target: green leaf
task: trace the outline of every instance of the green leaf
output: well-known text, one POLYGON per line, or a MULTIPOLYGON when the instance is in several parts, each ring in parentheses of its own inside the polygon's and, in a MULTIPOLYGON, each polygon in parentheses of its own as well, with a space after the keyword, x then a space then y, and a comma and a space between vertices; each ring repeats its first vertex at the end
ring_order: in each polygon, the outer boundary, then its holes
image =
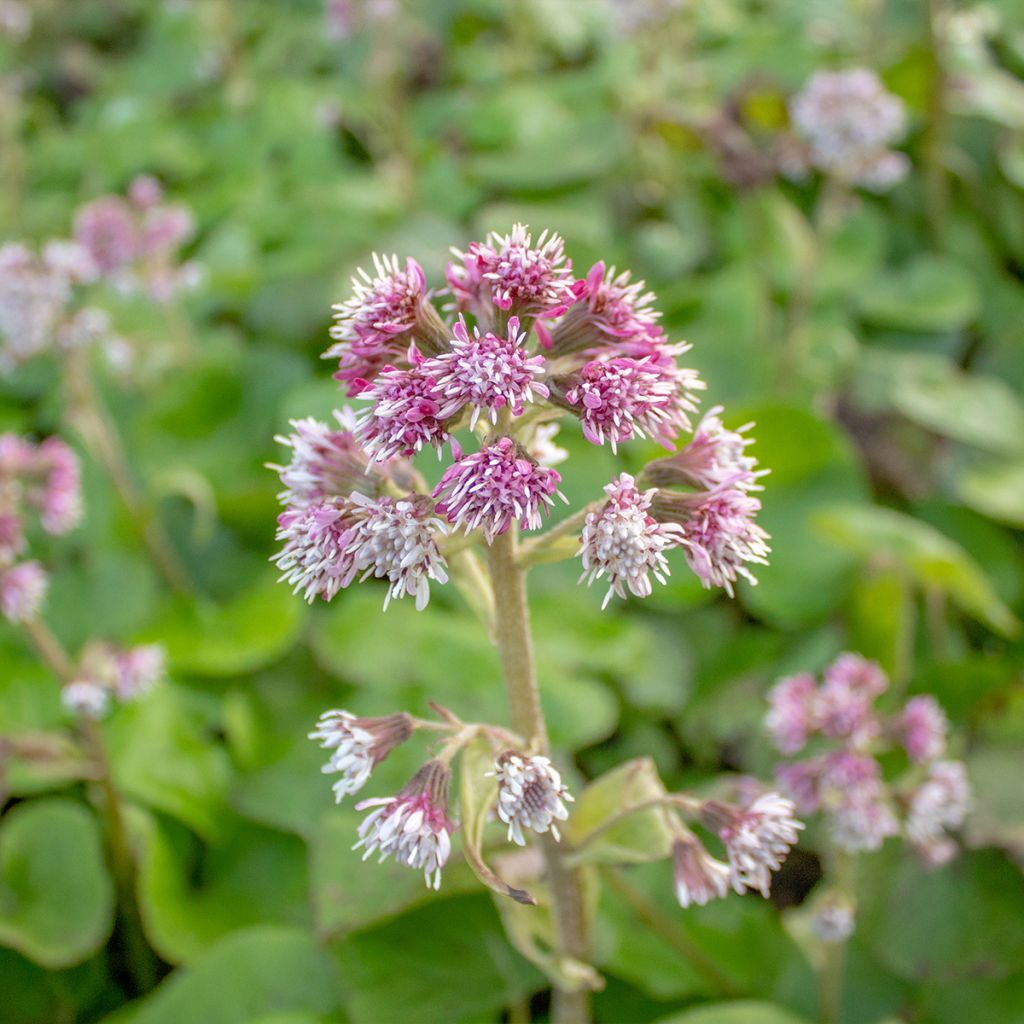
POLYGON ((994 460, 963 472, 956 480, 956 490, 964 503, 984 515, 1011 526, 1024 528, 1024 460, 1012 461, 994 460))
POLYGON ((867 657, 879 662, 891 679, 904 680, 909 669, 914 636, 915 612, 911 591, 904 573, 898 570, 882 569, 858 580, 852 592, 849 622, 849 647, 867 657))
POLYGON ((283 584, 276 584, 269 570, 267 582, 247 590, 227 604, 220 606, 184 600, 170 601, 162 617, 148 632, 166 646, 173 668, 177 671, 206 676, 236 675, 252 671, 282 655, 293 642, 303 619, 304 602, 283 584))
POLYGON ((879 564, 891 564, 907 572, 919 586, 946 594, 965 612, 983 622, 995 631, 1007 636, 1016 635, 1020 624, 1013 614, 999 599, 982 571, 961 547, 927 524, 894 510, 880 507, 847 505, 821 509, 813 518, 814 527, 823 535, 869 561, 879 564))
POLYGON ((462 852, 476 876, 489 888, 522 904, 536 905, 537 901, 528 891, 516 888, 501 880, 484 862, 482 849, 484 826, 497 801, 498 793, 497 780, 493 776, 495 758, 487 739, 479 738, 465 748, 460 759, 460 793, 462 852))
POLYGON ((519 1001, 544 985, 542 977, 508 945, 491 900, 479 895, 443 900, 413 911, 381 927, 354 934, 332 945, 353 1024, 379 1024, 383 1021, 415 1021, 419 1024, 459 1024, 486 1020, 502 1008, 519 1001))
POLYGON ((102 946, 110 932, 113 916, 113 887, 106 870, 98 825, 92 815, 83 807, 70 801, 53 799, 22 804, 5 815, 0 826, 0 942, 19 951, 34 962, 52 969, 70 966, 84 960, 102 946))
POLYGON ((304 1013, 316 1016, 329 1014, 337 1009, 338 1002, 331 962, 309 934, 300 929, 262 925, 232 933, 191 964, 173 973, 126 1016, 132 1024, 181 1024, 186 1021, 207 1024, 248 1024, 272 1014, 304 1013))
POLYGON ((638 863, 667 857, 671 850, 672 834, 666 822, 666 810, 653 808, 629 814, 620 822, 610 824, 624 811, 664 796, 666 792, 653 761, 649 758, 637 758, 616 768, 589 784, 580 795, 566 827, 568 841, 579 850, 574 859, 581 863, 638 863))
POLYGON ((306 897, 308 888, 306 847, 298 838, 234 820, 215 846, 201 854, 197 843, 181 829, 141 814, 136 817, 135 831, 140 845, 137 891, 147 937, 162 958, 173 963, 190 962, 221 938, 239 929, 259 924, 309 925, 306 897), (201 865, 202 885, 193 881, 201 865))
POLYGON ((859 312, 869 322, 886 327, 909 331, 930 332, 951 331, 961 329, 973 320, 979 309, 979 296, 971 273, 962 265, 952 259, 930 256, 919 256, 900 268, 887 270, 864 289, 859 312))
POLYGON ((124 794, 149 806, 176 817, 207 837, 216 835, 223 825, 231 768, 223 748, 211 742, 210 736, 197 721, 197 703, 184 691, 169 682, 156 688, 144 699, 122 707, 104 726, 115 783, 124 794))
POLYGON ((788 1010, 770 1003, 744 1000, 743 1001, 725 1002, 712 1006, 701 1007, 658 1019, 654 1024, 807 1024, 806 1018, 798 1017, 788 1010))
POLYGON ((895 844, 890 844, 884 851, 861 859, 858 913, 858 934, 885 967, 900 978, 954 986, 967 979, 1002 978, 1018 970, 1024 953, 1024 892, 1018 870, 1000 853, 993 851, 968 851, 939 870, 929 870, 895 844))

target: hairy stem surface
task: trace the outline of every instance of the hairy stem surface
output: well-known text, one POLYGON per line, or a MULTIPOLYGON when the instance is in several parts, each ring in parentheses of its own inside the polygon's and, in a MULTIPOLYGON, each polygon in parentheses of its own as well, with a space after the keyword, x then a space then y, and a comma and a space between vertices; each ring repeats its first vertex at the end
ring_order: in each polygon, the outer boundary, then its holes
MULTIPOLYGON (((524 570, 517 563, 517 542, 514 528, 495 539, 489 550, 489 563, 495 608, 495 637, 506 681, 513 729, 525 737, 538 752, 547 754, 550 746, 537 683, 524 570)), ((580 872, 569 865, 561 849, 549 833, 543 837, 542 849, 551 893, 557 957, 586 963, 589 955, 588 930, 580 872)), ((553 1024, 586 1024, 590 1018, 590 999, 588 990, 555 986, 552 1018, 553 1024)))

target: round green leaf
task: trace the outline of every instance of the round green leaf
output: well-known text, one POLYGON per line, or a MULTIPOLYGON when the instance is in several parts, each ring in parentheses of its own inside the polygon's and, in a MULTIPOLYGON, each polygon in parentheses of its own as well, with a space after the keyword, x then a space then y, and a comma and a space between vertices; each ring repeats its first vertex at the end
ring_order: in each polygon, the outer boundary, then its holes
POLYGON ((113 887, 105 867, 99 827, 87 809, 70 801, 53 799, 22 804, 6 814, 0 827, 0 942, 13 948, 43 966, 60 969, 80 962, 100 948, 110 933, 113 914, 113 887))

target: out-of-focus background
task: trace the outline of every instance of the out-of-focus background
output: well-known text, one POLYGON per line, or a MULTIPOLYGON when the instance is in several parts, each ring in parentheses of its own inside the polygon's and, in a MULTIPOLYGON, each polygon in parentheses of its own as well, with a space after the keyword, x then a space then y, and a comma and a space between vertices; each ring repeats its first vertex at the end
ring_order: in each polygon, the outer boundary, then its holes
MULTIPOLYGON (((75 385, 61 350, 8 366, 0 385, 0 428, 40 436, 61 432, 83 455, 85 514, 81 528, 45 548, 52 574, 46 617, 63 643, 160 641, 169 653, 170 681, 103 721, 115 781, 126 797, 149 982, 132 965, 131 937, 111 930, 111 903, 88 786, 74 759, 7 757, 4 738, 65 730, 58 684, 10 625, 0 625, 0 755, 4 753, 0 844, 0 1017, 7 1024, 85 1021, 277 1024, 499 1021, 522 1010, 547 983, 506 941, 496 907, 457 863, 436 895, 412 872, 378 870, 349 853, 355 811, 334 808, 321 752, 304 737, 326 707, 371 713, 441 701, 469 719, 504 717, 497 657, 454 592, 438 592, 423 615, 368 584, 311 609, 274 580, 275 436, 295 416, 326 417, 345 400, 322 361, 331 309, 373 251, 415 256, 439 289, 448 248, 519 221, 561 232, 579 275, 600 258, 645 279, 732 426, 756 420, 756 456, 769 468, 761 522, 773 534, 773 562, 731 602, 681 572, 649 599, 599 609, 602 592, 575 587, 576 564, 546 567, 533 575, 538 654, 553 738, 573 786, 632 756, 651 755, 671 786, 693 785, 722 770, 771 776, 773 760, 762 729, 767 687, 782 674, 818 669, 845 648, 879 659, 902 693, 931 692, 947 707, 976 792, 961 858, 929 873, 895 847, 864 857, 859 927, 848 952, 844 1022, 1008 1023, 1024 1019, 1024 692, 1020 680, 1024 505, 1024 26, 1015 0, 959 5, 946 0, 661 0, 326 0, 0 0, 0 243, 69 238, 82 205, 150 176, 193 217, 174 288, 91 287, 116 339, 97 352, 93 376, 120 430, 137 485, 197 584, 191 597, 171 593, 68 413, 75 385), (909 176, 884 194, 849 187, 836 210, 819 173, 783 175, 789 99, 816 70, 870 67, 906 105, 909 176), (31 830, 20 820, 35 806, 54 817, 31 830), (34 871, 63 881, 40 889, 34 871)), ((693 1016, 703 1022, 812 1020, 817 992, 794 913, 820 876, 813 838, 790 858, 770 904, 750 896, 681 912, 664 862, 629 872, 649 902, 643 922, 617 889, 604 891, 596 956, 608 984, 594 1000, 600 1021, 655 1021, 725 997, 762 1002, 749 1016, 693 1016)), ((578 508, 619 469, 639 468, 654 449, 627 445, 618 457, 570 436, 564 490, 578 508)), ((384 793, 399 785, 416 763, 400 750, 379 770, 384 793)))

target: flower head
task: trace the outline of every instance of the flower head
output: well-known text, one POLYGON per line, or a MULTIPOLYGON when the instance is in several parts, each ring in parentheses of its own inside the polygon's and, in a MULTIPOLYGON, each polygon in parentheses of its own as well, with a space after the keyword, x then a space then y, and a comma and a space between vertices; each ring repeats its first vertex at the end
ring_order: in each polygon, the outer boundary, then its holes
POLYGON ((325 773, 341 773, 341 778, 331 786, 339 803, 346 795, 356 793, 364 786, 375 766, 387 757, 394 748, 408 740, 414 730, 409 714, 399 713, 382 717, 357 717, 344 710, 330 710, 321 715, 315 730, 308 735, 310 739, 319 740, 321 747, 332 751, 329 761, 321 770, 325 773))
POLYGON ((693 904, 704 907, 709 901, 726 897, 732 882, 732 872, 729 865, 712 856, 692 833, 688 833, 674 840, 672 850, 674 881, 677 900, 684 909, 693 904))
POLYGON ((363 572, 363 579, 372 576, 386 579, 389 585, 384 604, 386 610, 391 599, 414 595, 418 611, 425 608, 429 600, 429 580, 435 580, 442 584, 447 582, 446 563, 438 548, 437 537, 448 532, 444 523, 434 515, 433 505, 429 498, 421 495, 410 495, 402 500, 388 496, 372 499, 354 492, 350 499, 350 529, 349 550, 357 572, 363 572))
POLYGON ((457 529, 464 527, 467 533, 481 526, 488 543, 509 529, 514 520, 525 530, 537 529, 541 524, 541 512, 549 510, 561 478, 557 471, 537 464, 510 437, 500 437, 495 443, 458 460, 447 469, 433 494, 439 499, 436 508, 457 529))
POLYGON ((878 849, 887 837, 899 834, 899 823, 894 813, 878 763, 874 758, 843 749, 828 755, 821 760, 819 782, 822 805, 830 815, 833 840, 840 848, 853 852, 878 849))
POLYGON ((674 486, 686 484, 709 490, 723 485, 746 490, 760 490, 759 478, 767 474, 768 470, 757 470, 757 459, 747 454, 746 449, 755 439, 743 435, 754 424, 748 424, 733 431, 725 427, 720 418, 724 407, 716 406, 708 411, 698 425, 690 442, 674 455, 649 463, 644 470, 644 477, 656 486, 674 486))
POLYGON ((280 579, 286 581, 310 603, 318 596, 329 602, 340 589, 348 586, 356 576, 357 565, 350 549, 352 537, 351 506, 343 499, 330 499, 306 507, 288 509, 278 517, 277 540, 285 542, 282 550, 272 558, 282 573, 280 579))
POLYGON ((911 760, 918 763, 929 762, 941 757, 945 752, 948 721, 942 708, 934 698, 928 695, 919 695, 908 701, 901 716, 899 725, 902 742, 911 760))
POLYGON ((42 476, 42 485, 34 496, 39 509, 42 526, 49 533, 56 535, 64 534, 76 526, 80 520, 82 512, 80 474, 78 458, 72 449, 61 439, 55 436, 47 438, 39 445, 36 456, 38 473, 42 476))
POLYGON ((849 182, 880 190, 888 188, 906 176, 910 164, 906 157, 886 148, 904 135, 906 118, 903 102, 886 90, 874 72, 868 69, 860 68, 836 72, 820 71, 815 73, 790 103, 790 114, 795 129, 807 145, 807 162, 824 172, 849 182))
POLYGON ((534 244, 527 226, 516 223, 508 235, 491 232, 484 243, 472 242, 465 253, 452 249, 460 264, 449 264, 447 278, 458 310, 471 310, 478 315, 488 315, 490 305, 523 316, 555 315, 563 312, 576 300, 570 264, 564 257, 564 243, 559 235, 544 231, 534 244))
POLYGON ((36 618, 41 608, 48 587, 48 576, 40 563, 34 560, 20 563, 0 573, 0 612, 11 622, 25 622, 36 618))
POLYGON ((561 776, 547 757, 527 755, 513 751, 506 751, 496 760, 495 773, 498 783, 498 801, 496 809, 499 818, 508 825, 508 839, 520 846, 526 845, 522 830, 528 829, 541 834, 550 831, 556 840, 561 839, 556 821, 567 819, 569 813, 564 803, 573 799, 561 781, 561 776))
POLYGON ((971 790, 964 764, 959 761, 948 760, 935 762, 930 768, 926 778, 913 792, 909 801, 906 825, 907 836, 916 847, 925 851, 931 846, 943 840, 945 830, 958 828, 963 824, 971 805, 971 790))
POLYGON ((640 598, 649 596, 652 590, 650 574, 663 584, 670 573, 665 551, 681 542, 683 529, 675 523, 659 523, 649 512, 654 491, 640 492, 632 476, 624 473, 604 488, 608 499, 599 509, 587 515, 578 553, 582 559, 583 573, 579 580, 588 579, 588 585, 605 576, 610 586, 601 607, 606 607, 613 594, 626 598, 626 590, 640 598))
POLYGON ((131 264, 140 254, 140 233, 136 218, 130 204, 118 196, 105 196, 85 204, 79 209, 75 217, 75 237, 88 253, 101 274, 108 275, 131 264))
POLYGON ((828 896, 815 908, 811 920, 811 932, 823 943, 836 944, 845 942, 853 935, 855 923, 854 908, 840 896, 828 896))
POLYGON ((166 652, 161 644, 144 644, 122 651, 117 652, 114 658, 115 680, 115 691, 119 699, 126 702, 137 699, 151 691, 164 678, 166 671, 166 652))
POLYGON ((286 436, 279 435, 274 439, 292 450, 291 460, 287 466, 269 465, 279 474, 285 489, 278 494, 279 501, 288 506, 302 508, 331 497, 348 497, 354 490, 371 496, 379 490, 380 474, 367 471, 367 457, 354 436, 355 420, 351 410, 347 409, 333 413, 340 429, 334 429, 326 423, 310 418, 289 421, 294 432, 286 436))
POLYGON ((381 369, 401 356, 413 340, 436 342, 443 325, 430 303, 423 270, 415 260, 407 258, 403 267, 395 254, 390 257, 373 254, 375 277, 360 268, 352 279, 353 293, 349 299, 334 306, 335 323, 330 332, 335 342, 324 354, 324 358, 339 359, 338 380, 351 384, 361 380, 372 380, 381 369))
POLYGON ((535 397, 547 398, 549 390, 537 377, 544 374, 544 357, 530 356, 525 346, 526 334, 519 331, 520 321, 515 315, 509 319, 506 336, 501 338, 492 333, 482 334, 476 327, 471 337, 461 315, 454 328, 454 337, 449 350, 429 361, 429 371, 436 379, 437 389, 445 396, 440 418, 446 419, 455 415, 467 404, 473 410, 469 427, 474 428, 481 413, 487 412, 493 424, 497 422, 498 412, 507 406, 514 416, 521 415, 525 402, 532 402, 535 397))
POLYGON ((767 543, 769 535, 753 520, 761 505, 757 498, 737 488, 721 487, 711 491, 694 494, 683 494, 662 490, 657 491, 652 505, 655 516, 662 521, 679 523, 683 531, 682 546, 688 565, 706 587, 721 586, 733 597, 733 584, 739 575, 756 585, 756 579, 748 567, 748 563, 766 565, 770 549, 767 543))
POLYGON ((580 418, 584 434, 591 443, 602 445, 607 440, 615 452, 618 444, 635 436, 650 437, 669 448, 678 431, 689 427, 688 410, 692 410, 692 404, 684 398, 678 382, 648 357, 637 358, 625 357, 591 360, 565 384, 564 399, 580 418))
POLYGON ((844 653, 824 673, 824 682, 816 701, 816 714, 818 726, 824 736, 834 739, 849 739, 861 744, 877 735, 880 725, 873 709, 874 700, 887 688, 888 681, 878 665, 853 653, 844 653))
POLYGON ((80 679, 71 682, 64 686, 61 693, 61 700, 64 707, 73 714, 83 717, 97 719, 104 715, 110 704, 110 689, 102 683, 89 679, 80 679))
POLYGON ((714 801, 707 801, 702 810, 702 818, 709 827, 715 828, 725 846, 731 870, 731 882, 739 893, 747 889, 759 891, 766 899, 770 893, 771 873, 779 868, 798 839, 798 832, 805 826, 795 818, 795 807, 793 802, 775 793, 769 793, 760 797, 744 810, 714 801))
POLYGON ((448 766, 434 759, 423 766, 397 796, 366 800, 355 806, 357 810, 374 808, 359 827, 359 839, 352 849, 364 848, 363 860, 378 852, 382 861, 390 856, 412 868, 423 871, 428 886, 439 890, 442 869, 451 851, 451 836, 454 826, 447 814, 451 772, 448 766))
POLYGON ((444 397, 428 363, 419 359, 406 369, 387 366, 358 394, 361 399, 371 402, 372 406, 361 414, 357 421, 357 437, 374 461, 383 462, 397 456, 411 456, 427 445, 440 449, 449 437, 442 414, 444 397))
POLYGON ((765 723, 776 747, 783 754, 794 754, 803 748, 814 727, 814 714, 817 685, 815 678, 810 673, 803 673, 780 680, 769 693, 770 709, 765 719, 765 723))

